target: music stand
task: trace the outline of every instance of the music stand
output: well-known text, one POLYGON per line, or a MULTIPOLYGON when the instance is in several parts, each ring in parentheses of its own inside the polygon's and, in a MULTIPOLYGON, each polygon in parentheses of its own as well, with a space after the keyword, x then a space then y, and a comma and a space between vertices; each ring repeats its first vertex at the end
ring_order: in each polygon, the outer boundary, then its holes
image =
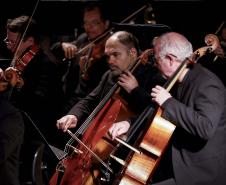
POLYGON ((164 33, 172 31, 170 27, 166 25, 162 24, 135 24, 117 23, 112 23, 113 27, 114 27, 113 32, 120 31, 126 31, 130 32, 136 36, 139 41, 140 48, 142 51, 152 47, 152 42, 153 38, 159 36, 164 33))

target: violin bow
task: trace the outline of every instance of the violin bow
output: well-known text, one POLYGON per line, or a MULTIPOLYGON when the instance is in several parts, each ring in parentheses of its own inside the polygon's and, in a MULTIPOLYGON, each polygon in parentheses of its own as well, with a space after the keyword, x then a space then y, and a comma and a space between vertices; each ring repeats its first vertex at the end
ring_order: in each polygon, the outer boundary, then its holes
POLYGON ((33 18, 37 8, 40 1, 41 0, 37 0, 37 1, 33 10, 30 17, 29 18, 28 22, 22 35, 19 35, 19 40, 20 40, 17 45, 16 48, 12 61, 11 66, 14 67, 15 65, 15 61, 16 61, 15 59, 19 51, 19 49, 22 43, 22 41, 24 38, 31 22, 33 18))
MULTIPOLYGON (((44 136, 34 122, 31 118, 27 113, 23 111, 24 114, 29 120, 35 128, 39 134, 46 144, 50 149, 58 160, 61 160, 64 156, 65 158, 66 153, 63 151, 49 144, 45 137, 44 136)), ((22 41, 25 36, 31 22, 37 9, 38 5, 40 1, 41 0, 37 0, 37 1, 30 17, 29 18, 28 22, 22 35, 18 35, 20 36, 20 40, 17 45, 16 48, 13 59, 12 60, 11 67, 14 67, 15 65, 15 59, 18 53, 20 47, 22 43, 22 41)), ((12 94, 12 91, 11 92, 12 94)))

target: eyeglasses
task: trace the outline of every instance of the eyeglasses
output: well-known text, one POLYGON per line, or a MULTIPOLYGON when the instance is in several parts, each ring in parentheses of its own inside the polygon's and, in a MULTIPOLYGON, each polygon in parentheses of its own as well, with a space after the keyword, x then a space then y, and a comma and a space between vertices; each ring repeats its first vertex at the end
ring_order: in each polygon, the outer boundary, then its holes
POLYGON ((91 21, 84 21, 83 26, 97 26, 101 24, 101 21, 95 20, 91 21))
POLYGON ((3 40, 6 44, 15 45, 17 41, 15 41, 9 40, 7 37, 3 40))
POLYGON ((168 54, 164 55, 166 56, 160 56, 162 57, 154 55, 153 58, 152 58, 155 63, 159 60, 163 59, 164 58, 168 56, 166 55, 168 55, 175 58, 177 61, 178 59, 179 58, 175 55, 170 53, 168 54))

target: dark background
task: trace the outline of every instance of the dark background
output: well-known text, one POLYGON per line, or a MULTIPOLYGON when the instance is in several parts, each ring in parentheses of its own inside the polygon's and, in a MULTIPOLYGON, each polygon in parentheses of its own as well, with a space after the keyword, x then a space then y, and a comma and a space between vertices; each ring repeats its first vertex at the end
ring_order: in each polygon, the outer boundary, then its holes
MULTIPOLYGON (((226 20, 226 11, 223 5, 223 0, 219 1, 193 0, 182 1, 160 0, 149 1, 145 0, 102 0, 110 17, 113 22, 120 22, 128 16, 140 8, 148 2, 152 5, 154 16, 157 23, 169 26, 172 30, 184 34, 193 44, 195 49, 204 45, 205 45, 204 40, 205 35, 209 33, 215 33, 222 22, 226 20)), ((66 41, 70 41, 75 36, 75 30, 79 33, 83 32, 82 23, 82 10, 86 3, 86 1, 52 0, 43 0, 38 3, 37 8, 33 16, 37 21, 41 27, 42 34, 48 36, 51 42, 54 42, 60 39, 64 39, 66 41)), ((4 57, 5 49, 5 45, 2 41, 5 37, 5 25, 8 18, 13 18, 24 14, 31 15, 37 2, 34 0, 1 0, 0 5, 1 16, 0 17, 0 52, 4 57)), ((134 19, 135 23, 143 23, 143 11, 134 19)))

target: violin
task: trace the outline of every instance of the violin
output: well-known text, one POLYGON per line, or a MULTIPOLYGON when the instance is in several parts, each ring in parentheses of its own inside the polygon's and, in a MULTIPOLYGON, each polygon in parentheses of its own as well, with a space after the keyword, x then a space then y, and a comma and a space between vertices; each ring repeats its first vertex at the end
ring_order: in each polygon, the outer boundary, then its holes
MULTIPOLYGON (((95 61, 96 61, 104 56, 104 51, 105 43, 110 34, 113 32, 114 28, 114 27, 108 29, 103 33, 91 42, 82 48, 76 53, 79 55, 81 55, 80 60, 79 62, 82 73, 82 75, 83 79, 88 80, 89 80, 89 74, 88 76, 89 69, 95 61)), ((137 14, 144 10, 148 8, 150 8, 150 4, 146 4, 129 16, 120 22, 120 23, 124 23, 129 21, 133 19, 137 14)), ((66 58, 62 59, 65 60, 65 59, 66 58)))
POLYGON ((95 62, 103 57, 104 57, 105 53, 104 52, 105 48, 105 44, 107 37, 106 38, 102 40, 97 43, 92 45, 88 50, 83 52, 81 55, 79 63, 81 72, 82 74, 82 78, 85 80, 89 80, 89 72, 90 68, 94 63, 95 62))
MULTIPOLYGON (((137 151, 130 151, 128 155, 125 160, 120 159, 117 157, 112 155, 111 157, 121 164, 123 166, 116 177, 113 183, 115 185, 124 185, 122 184, 131 185, 143 185, 148 184, 151 180, 152 176, 158 165, 167 147, 171 137, 176 127, 176 126, 162 117, 162 111, 160 107, 153 111, 149 111, 152 107, 147 109, 139 116, 138 120, 144 120, 144 117, 149 117, 150 118, 147 123, 143 133, 138 136, 135 145, 139 147, 134 147, 137 151), (152 115, 149 114, 152 113, 152 115)), ((219 46, 219 41, 216 35, 210 34, 205 37, 205 41, 208 46, 200 48, 193 53, 191 57, 185 59, 178 68, 171 78, 165 83, 164 88, 169 92, 173 86, 186 67, 190 64, 195 64, 198 60, 201 57, 205 54, 213 51, 219 46)))
MULTIPOLYGON (((12 67, 8 67, 4 72, 2 70, 0 81, 0 92, 6 91, 9 87, 13 87, 20 88, 24 85, 24 82, 21 75, 23 71, 26 66, 32 59, 37 53, 39 51, 39 47, 36 45, 34 45, 20 57, 14 61, 14 66, 12 67)), ((12 66, 12 64, 10 65, 12 66)))

